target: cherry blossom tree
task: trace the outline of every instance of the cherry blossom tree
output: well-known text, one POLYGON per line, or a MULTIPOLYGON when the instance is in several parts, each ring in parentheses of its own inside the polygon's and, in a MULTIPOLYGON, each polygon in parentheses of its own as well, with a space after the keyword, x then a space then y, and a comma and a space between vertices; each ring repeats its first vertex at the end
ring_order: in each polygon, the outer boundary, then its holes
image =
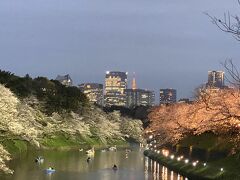
POLYGON ((169 105, 162 105, 157 108, 153 109, 149 116, 150 121, 150 125, 147 131, 152 131, 156 139, 158 139, 159 145, 170 143, 171 144, 176 144, 183 138, 190 135, 198 135, 207 132, 212 132, 216 134, 234 134, 232 140, 236 147, 240 144, 238 139, 239 135, 240 121, 240 97, 239 93, 237 89, 226 89, 222 90, 210 89, 206 89, 205 91, 201 91, 198 99, 194 103, 190 104, 184 103, 169 105))

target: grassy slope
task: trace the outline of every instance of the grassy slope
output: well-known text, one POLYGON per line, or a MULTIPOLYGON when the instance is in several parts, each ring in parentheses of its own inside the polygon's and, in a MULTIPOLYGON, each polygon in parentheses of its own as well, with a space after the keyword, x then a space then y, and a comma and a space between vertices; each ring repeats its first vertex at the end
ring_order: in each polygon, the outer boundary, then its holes
POLYGON ((10 154, 15 155, 19 153, 26 152, 29 146, 29 143, 27 141, 16 139, 6 139, 1 142, 1 143, 6 149, 10 154))
MULTIPOLYGON (((124 147, 128 146, 129 145, 127 141, 117 139, 113 140, 109 140, 107 144, 102 143, 97 137, 84 137, 78 136, 72 137, 66 134, 62 133, 57 133, 57 134, 49 136, 44 137, 41 142, 43 148, 50 149, 66 150, 71 149, 77 149, 81 148, 86 149, 94 146, 96 148, 102 148, 114 145, 116 145, 119 147, 123 146, 124 147)), ((3 137, 3 135, 0 139, 0 144, 1 144, 5 147, 8 152, 14 156, 27 151, 29 149, 34 149, 34 147, 28 142, 24 140, 22 140, 17 137, 3 137)))
POLYGON ((185 138, 181 141, 179 143, 180 146, 184 147, 188 147, 193 146, 200 149, 204 149, 210 151, 229 151, 233 146, 230 142, 230 138, 227 136, 218 136, 211 133, 207 133, 197 136, 192 136, 185 138))
POLYGON ((121 140, 109 140, 107 145, 103 143, 96 137, 83 137, 79 135, 80 136, 71 137, 67 135, 62 133, 59 133, 52 136, 48 136, 43 139, 41 144, 47 148, 59 149, 80 148, 89 148, 93 146, 97 148, 99 148, 110 145, 126 146, 129 144, 125 141, 121 140))

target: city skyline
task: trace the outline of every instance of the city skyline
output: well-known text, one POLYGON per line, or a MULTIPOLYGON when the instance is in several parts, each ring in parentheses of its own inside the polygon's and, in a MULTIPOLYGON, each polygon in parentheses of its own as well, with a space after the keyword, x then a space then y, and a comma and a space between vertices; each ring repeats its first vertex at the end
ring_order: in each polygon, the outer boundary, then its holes
MULTIPOLYGON (((106 99, 108 91, 111 93, 110 97, 115 99, 115 100, 119 101, 118 95, 113 95, 116 93, 122 93, 122 95, 126 96, 123 104, 119 105, 129 107, 141 104, 143 102, 144 105, 158 105, 172 103, 181 102, 186 101, 191 101, 191 98, 181 97, 177 96, 178 90, 170 87, 162 87, 159 89, 160 93, 159 98, 160 102, 155 98, 157 93, 153 90, 147 88, 143 89, 144 88, 138 88, 136 77, 136 73, 134 71, 132 74, 132 79, 128 78, 129 72, 115 71, 105 71, 105 82, 80 82, 82 83, 74 86, 78 87, 79 87, 82 92, 87 95, 90 101, 102 106, 105 106, 107 101, 106 99), (141 103, 141 95, 146 96, 148 93, 147 101, 143 100, 141 103), (117 83, 122 82, 119 84, 117 83)), ((224 81, 224 76, 225 72, 217 70, 208 70, 208 77, 204 84, 202 84, 204 88, 208 88, 210 89, 215 88, 219 89, 228 88, 224 81)), ((71 78, 69 74, 65 75, 58 75, 56 79, 64 85, 69 86, 69 84, 74 85, 71 78), (68 79, 72 81, 69 82, 68 79)), ((108 106, 117 105, 118 107, 118 102, 115 104, 112 102, 107 102, 108 106)), ((193 96, 192 100, 195 98, 193 96)))
POLYGON ((59 1, 33 2, 29 0, 8 1, 2 0, 0 4, 0 23, 4 28, 0 28, 0 46, 3 50, 0 54, 0 69, 13 72, 17 75, 23 76, 28 72, 32 77, 43 76, 54 79, 57 74, 70 74, 75 82, 101 82, 104 77, 103 72, 109 69, 132 72, 137 72, 138 85, 143 88, 153 89, 156 93, 162 87, 170 87, 178 90, 179 97, 192 97, 193 89, 206 82, 206 72, 210 69, 224 70, 220 63, 228 58, 232 58, 235 64, 239 67, 237 42, 230 36, 222 32, 213 25, 210 20, 203 12, 207 12, 218 17, 223 17, 223 12, 231 11, 234 15, 238 9, 236 0, 229 2, 222 0, 214 0, 210 3, 206 0, 200 2, 187 0, 184 4, 175 0, 166 2, 157 1, 151 2, 139 1, 125 1, 113 2, 106 0, 102 2, 94 2, 94 7, 91 1, 83 0, 79 2, 63 0, 59 1), (107 3, 108 7, 103 6, 107 3))
POLYGON ((98 180, 114 180, 197 179, 240 179, 239 167, 240 163, 240 75, 239 45, 240 41, 240 0, 180 0, 121 0, 117 1, 109 0, 0 0, 0 132, 0 179, 12 180, 40 179, 63 180, 98 180))
MULTIPOLYGON (((123 86, 126 86, 125 90, 138 90, 142 91, 151 92, 154 94, 154 98, 155 105, 158 105, 159 103, 158 99, 161 98, 158 93, 159 90, 174 90, 178 92, 178 90, 170 87, 160 87, 157 91, 147 88, 141 88, 143 87, 138 88, 136 81, 136 74, 137 73, 133 72, 131 78, 128 78, 129 72, 117 71, 106 71, 105 74, 105 82, 103 78, 102 82, 88 81, 80 82, 76 82, 72 79, 70 74, 62 75, 57 74, 56 78, 50 79, 51 80, 56 80, 60 82, 62 84, 66 86, 73 86, 77 87, 83 92, 86 90, 86 96, 90 92, 87 92, 91 89, 93 90, 99 87, 95 87, 101 85, 102 90, 102 95, 104 96, 106 88, 106 75, 113 73, 125 73, 126 77, 126 84, 123 86), (93 86, 94 87, 89 87, 89 86, 93 86), (85 88, 86 85, 86 89, 85 88)), ((232 87, 227 85, 229 84, 225 84, 224 80, 224 76, 225 72, 224 71, 214 70, 210 70, 209 69, 207 78, 208 77, 205 81, 201 86, 212 89, 211 88, 213 87, 218 88, 225 88, 232 87), (210 79, 212 80, 210 81, 216 81, 212 79, 210 77, 211 72, 212 73, 220 73, 222 78, 221 82, 221 86, 209 85, 210 79)), ((176 96, 176 98, 175 102, 182 99, 187 99, 192 100, 196 97, 186 97, 176 96)), ((103 103, 96 103, 100 105, 103 103)), ((15 74, 14 72, 10 72, 10 73, 15 74)), ((28 72, 25 76, 27 75, 29 76, 28 72)), ((41 77, 42 76, 38 76, 36 77, 41 77)), ((91 103, 91 97, 89 100, 90 100, 91 103)), ((192 90, 195 91, 196 89, 192 90)), ((34 78, 36 78, 35 77, 31 77, 34 78)), ((195 87, 198 88, 200 87, 195 87)))

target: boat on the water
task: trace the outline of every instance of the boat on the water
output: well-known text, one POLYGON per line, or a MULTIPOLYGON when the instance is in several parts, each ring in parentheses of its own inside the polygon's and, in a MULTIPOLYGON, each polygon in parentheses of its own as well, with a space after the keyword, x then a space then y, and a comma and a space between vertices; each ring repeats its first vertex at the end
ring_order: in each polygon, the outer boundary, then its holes
POLYGON ((106 152, 107 150, 106 149, 102 149, 101 152, 106 152))
POLYGON ((35 160, 36 163, 43 163, 44 162, 44 158, 40 156, 38 156, 35 160))
POLYGON ((109 151, 117 151, 117 149, 116 145, 114 146, 109 148, 109 151))
POLYGON ((89 155, 94 155, 95 153, 94 146, 93 148, 86 151, 86 154, 89 155))
POLYGON ((132 150, 130 149, 126 149, 125 152, 128 153, 132 152, 132 150))
POLYGON ((50 167, 45 170, 47 172, 45 173, 52 174, 50 173, 55 173, 57 171, 53 168, 50 167))
POLYGON ((111 168, 115 171, 119 169, 118 168, 114 163, 114 166, 111 168))
POLYGON ((87 159, 87 163, 90 163, 91 159, 89 156, 87 159))

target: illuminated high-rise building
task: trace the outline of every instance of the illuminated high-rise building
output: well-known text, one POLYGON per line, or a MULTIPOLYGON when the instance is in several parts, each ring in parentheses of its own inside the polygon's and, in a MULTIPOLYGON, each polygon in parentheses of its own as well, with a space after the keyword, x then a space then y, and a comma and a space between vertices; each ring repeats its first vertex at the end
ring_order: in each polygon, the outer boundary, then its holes
POLYGON ((160 104, 169 104, 176 103, 177 99, 177 91, 174 89, 160 89, 160 104))
POLYGON ((220 89, 225 87, 224 82, 224 72, 222 71, 209 71, 208 74, 208 80, 207 87, 214 88, 220 88, 220 89))
POLYGON ((105 80, 105 93, 104 100, 105 106, 126 106, 126 94, 125 90, 127 89, 127 72, 122 72, 110 71, 112 72, 107 71, 106 73, 105 80))
POLYGON ((154 91, 145 90, 141 89, 137 89, 137 85, 136 81, 135 72, 132 81, 132 89, 126 89, 126 105, 128 108, 132 108, 138 106, 154 106, 155 102, 155 96, 154 91))
POLYGON ((155 102, 155 95, 154 91, 145 90, 141 89, 127 89, 126 91, 127 101, 126 107, 130 108, 138 106, 154 106, 155 102))
POLYGON ((103 106, 103 100, 104 102, 103 95, 103 86, 102 84, 94 83, 84 83, 79 85, 80 90, 86 95, 89 100, 89 102, 102 106, 103 106))

